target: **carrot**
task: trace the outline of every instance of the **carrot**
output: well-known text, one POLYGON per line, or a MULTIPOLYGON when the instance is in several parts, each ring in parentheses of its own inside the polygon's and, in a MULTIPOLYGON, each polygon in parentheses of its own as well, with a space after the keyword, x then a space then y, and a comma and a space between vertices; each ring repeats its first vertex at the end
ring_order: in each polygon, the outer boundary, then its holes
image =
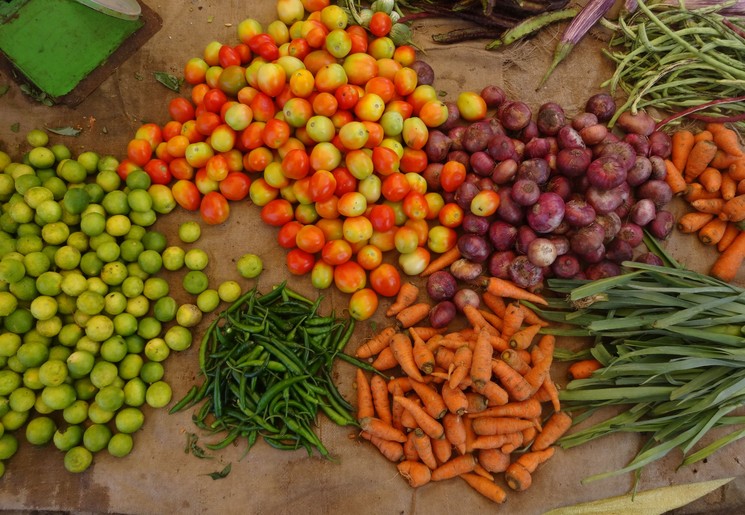
MULTIPOLYGON (((411 430, 415 429, 418 425, 417 421, 412 414, 408 410, 404 410, 401 416, 401 423, 404 428, 411 430)), ((408 435, 411 439, 412 435, 409 431, 408 435)), ((418 401, 413 401, 418 403, 418 401)))
POLYGON ((444 463, 432 471, 431 478, 434 481, 438 481, 453 478, 465 473, 472 472, 475 468, 477 463, 475 456, 471 453, 467 453, 462 455, 452 458, 448 462, 444 463))
POLYGON ((474 439, 473 447, 475 450, 494 449, 502 449, 505 447, 516 448, 523 444, 523 433, 518 431, 519 432, 497 434, 493 435, 479 435, 474 439))
POLYGON ((386 440, 396 441, 402 443, 406 442, 407 436, 400 430, 390 425, 375 417, 366 417, 358 421, 362 430, 367 432, 370 434, 386 440))
POLYGON ((436 366, 444 370, 449 370, 453 362, 455 353, 451 350, 445 347, 439 346, 434 352, 436 366))
POLYGON ((399 391, 403 394, 410 392, 412 389, 410 378, 406 376, 398 376, 400 377, 391 378, 388 382, 388 392, 392 395, 397 395, 399 391))
POLYGON ((394 400, 402 405, 414 418, 419 426, 426 433, 432 438, 444 438, 444 430, 442 424, 429 415, 423 408, 410 399, 403 397, 395 396, 394 400))
POLYGON ((385 379, 378 375, 373 375, 370 381, 370 387, 372 402, 376 416, 382 420, 390 424, 392 423, 392 417, 389 397, 388 394, 388 387, 385 379))
POLYGON ((685 234, 690 234, 695 233, 701 229, 705 225, 714 218, 714 215, 710 213, 704 213, 695 211, 682 214, 677 221, 677 229, 685 234))
POLYGON ((428 342, 433 338, 440 335, 444 332, 445 328, 435 328, 427 326, 417 326, 408 328, 410 333, 413 329, 417 334, 423 341, 428 342))
POLYGON ((721 172, 717 169, 712 167, 707 167, 701 174, 698 178, 699 183, 703 185, 706 191, 712 193, 720 191, 722 182, 722 176, 721 172))
POLYGON ((464 418, 458 415, 452 413, 448 413, 443 418, 442 422, 446 440, 450 442, 454 448, 458 450, 461 454, 465 454, 466 450, 466 444, 467 432, 464 418))
POLYGON ((600 369, 603 365, 596 359, 591 358, 583 360, 577 361, 568 367, 568 374, 571 379, 585 379, 590 377, 594 371, 600 369))
POLYGON ((684 168, 682 170, 685 178, 687 182, 691 182, 700 176, 703 171, 708 167, 716 152, 717 146, 713 141, 704 139, 696 142, 690 152, 684 168))
POLYGON ((369 417, 373 417, 375 413, 372 399, 371 386, 364 372, 358 368, 356 372, 357 407, 357 418, 358 420, 369 417))
POLYGON ((486 281, 487 291, 492 294, 497 296, 509 298, 516 300, 525 300, 535 304, 548 305, 547 301, 539 295, 528 291, 507 280, 496 277, 489 277, 486 281))
POLYGON ((403 333, 396 333, 390 343, 390 347, 397 362, 405 374, 411 378, 420 381, 424 380, 414 360, 412 343, 409 337, 403 333))
POLYGON ((718 149, 709 165, 717 169, 722 170, 727 170, 731 164, 738 160, 742 156, 732 155, 727 153, 720 149, 718 149))
POLYGON ((477 436, 473 430, 472 424, 472 420, 468 418, 462 418, 463 424, 465 428, 466 433, 465 450, 467 452, 473 452, 474 450, 473 446, 477 436))
POLYGON ((738 181, 745 179, 745 157, 739 157, 732 162, 727 169, 728 173, 729 173, 733 180, 738 181))
POLYGON ((449 411, 441 395, 436 389, 428 385, 412 379, 411 382, 412 387, 422 402, 427 413, 435 419, 440 419, 449 411))
POLYGON ((494 349, 493 349, 489 340, 489 334, 487 330, 482 328, 480 332, 472 353, 472 360, 470 370, 470 376, 473 383, 476 387, 480 387, 490 380, 492 372, 491 363, 494 349))
POLYGON ((356 350, 355 355, 357 357, 363 359, 369 358, 379 353, 380 351, 388 346, 393 335, 395 334, 396 330, 394 326, 388 326, 380 331, 370 339, 362 343, 362 345, 356 350))
POLYGON ((451 443, 446 439, 430 439, 430 443, 432 447, 434 456, 439 464, 443 463, 449 460, 452 456, 453 451, 453 447, 451 443))
POLYGON ((378 354, 371 364, 375 369, 380 371, 389 370, 399 365, 390 347, 386 347, 378 354))
POLYGON ((719 214, 720 219, 728 221, 739 222, 745 219, 745 194, 741 194, 725 202, 724 203, 719 214))
POLYGON ((486 397, 476 392, 469 391, 465 392, 468 402, 468 406, 466 410, 467 413, 477 413, 487 409, 488 403, 486 397))
POLYGON ((465 414, 468 408, 468 400, 464 391, 459 388, 453 388, 447 383, 442 385, 440 393, 444 402, 447 407, 448 411, 457 415, 461 415, 465 414))
POLYGON ((426 277, 436 272, 446 268, 456 261, 461 258, 459 247, 455 246, 444 252, 430 262, 419 275, 422 277, 426 277))
POLYGON ((723 130, 727 130, 727 126, 724 123, 720 122, 708 122, 705 126, 705 130, 709 131, 710 133, 715 134, 723 130))
POLYGON ((736 185, 736 195, 745 194, 745 179, 738 181, 736 185))
POLYGON ((460 475, 463 480, 476 491, 493 502, 501 504, 506 500, 506 492, 494 482, 477 474, 471 473, 465 473, 460 475))
POLYGON ((697 182, 689 184, 687 191, 682 195, 687 202, 691 203, 697 200, 706 199, 722 198, 719 192, 710 193, 706 191, 702 185, 697 182))
POLYGON ((532 483, 532 474, 538 466, 548 460, 555 452, 555 447, 550 447, 542 451, 532 451, 521 455, 516 461, 511 464, 505 472, 505 479, 509 487, 517 491, 523 491, 530 487, 532 483))
POLYGON ((487 470, 494 473, 503 472, 506 470, 510 463, 510 456, 502 452, 497 448, 491 448, 487 449, 480 449, 477 456, 478 462, 487 470))
POLYGON ((694 135, 694 142, 697 142, 701 140, 707 140, 712 141, 714 140, 714 136, 711 131, 705 130, 701 130, 703 131, 700 131, 694 135))
POLYGON ((550 356, 546 356, 541 350, 536 348, 532 350, 535 356, 533 360, 534 364, 530 371, 523 376, 527 382, 532 385, 534 392, 538 390, 543 383, 546 376, 549 372, 549 370, 552 360, 550 356))
POLYGON ((381 453, 384 457, 393 462, 399 462, 403 457, 404 453, 402 444, 398 442, 384 439, 370 434, 365 431, 361 431, 360 436, 371 442, 381 453))
POLYGON ((732 129, 725 128, 716 131, 713 135, 713 141, 716 143, 717 147, 726 153, 735 156, 743 156, 744 154, 739 139, 738 133, 732 129))
POLYGON ((542 431, 536 437, 531 447, 532 450, 537 451, 543 450, 554 444, 572 425, 572 417, 565 412, 561 411, 556 411, 548 420, 543 427, 542 431))
POLYGON ((538 431, 537 427, 535 425, 525 429, 521 432, 524 445, 528 445, 534 440, 537 435, 538 431))
POLYGON ((503 405, 507 403, 509 399, 509 395, 503 388, 493 381, 487 381, 483 386, 476 388, 476 391, 486 397, 489 405, 503 405))
POLYGON ((405 479, 406 479, 411 487, 417 488, 430 482, 431 478, 431 470, 423 463, 409 460, 405 460, 397 464, 397 468, 400 475, 405 479))
POLYGON ((518 432, 533 425, 533 421, 512 417, 480 417, 472 419, 472 425, 474 432, 478 435, 487 435, 504 434, 518 432))
POLYGON ((398 292, 395 300, 391 305, 386 312, 386 316, 391 317, 396 315, 406 308, 414 304, 419 294, 419 288, 414 283, 407 281, 402 284, 398 292))
MULTIPOLYGON (((476 466, 473 472, 473 474, 475 474, 481 477, 493 482, 495 479, 493 475, 482 466, 478 463, 478 458, 477 461, 476 466)), ((470 474, 472 473, 467 473, 470 474)))
POLYGON ((670 187, 674 195, 678 195, 684 193, 688 189, 688 185, 680 169, 675 166, 671 160, 665 158, 664 162, 666 170, 665 181, 670 187))
POLYGON ((726 171, 721 173, 722 181, 720 189, 721 199, 728 200, 734 197, 737 193, 737 182, 731 176, 728 171, 726 171))
POLYGON ((522 328, 514 333, 510 339, 509 342, 510 347, 517 349, 526 349, 531 345, 534 338, 541 329, 541 325, 537 324, 533 324, 522 328))
POLYGON ((477 330, 478 330, 484 327, 493 327, 486 319, 481 313, 478 308, 470 304, 463 307, 463 312, 470 326, 477 330))
MULTIPOLYGON (((728 222, 720 218, 714 218, 701 228, 698 232, 698 239, 705 245, 716 245, 722 238, 726 229, 728 222)), ((745 209, 745 202, 742 207, 745 209)))
POLYGON ((690 202, 691 206, 695 209, 700 212, 705 213, 716 215, 720 215, 725 203, 730 201, 725 201, 719 197, 716 198, 700 199, 690 202))
POLYGON ((502 319, 497 315, 488 310, 484 309, 478 309, 478 311, 483 318, 488 322, 488 324, 495 328, 497 331, 501 330, 502 324, 502 319))
POLYGON ((734 279, 745 257, 745 231, 741 231, 727 248, 722 253, 718 255, 714 263, 711 268, 710 273, 712 276, 724 281, 729 282, 734 279))
MULTIPOLYGON (((397 429, 403 430, 404 426, 402 420, 405 409, 399 403, 393 402, 391 404, 391 416, 392 418, 391 425, 397 429)), ((393 396, 404 396, 404 392, 400 384, 393 379, 389 384, 389 390, 393 396)))
POLYGON ((515 333, 519 330, 523 323, 524 315, 517 302, 512 302, 507 305, 503 319, 503 323, 501 333, 501 337, 506 340, 509 341, 515 333))
POLYGON ((671 138, 671 160, 678 170, 683 170, 695 142, 693 132, 684 129, 674 132, 671 138))
POLYGON ((549 399, 552 404, 553 408, 557 411, 561 409, 559 397, 559 392, 557 387, 550 375, 551 374, 546 374, 543 382, 540 388, 545 390, 547 392, 549 399))
POLYGON ((501 353, 500 358, 508 365, 516 371, 522 375, 524 375, 530 369, 530 365, 522 358, 521 353, 514 349, 507 349, 501 353))
POLYGON ((414 360, 419 370, 425 374, 429 374, 434 371, 435 363, 434 354, 426 344, 424 340, 420 337, 418 332, 413 327, 408 329, 414 343, 412 349, 414 360))
POLYGON ((529 419, 540 416, 542 409, 540 402, 535 399, 531 398, 526 400, 520 401, 510 402, 504 405, 489 407, 478 413, 474 413, 468 414, 469 418, 476 418, 484 416, 497 417, 511 417, 529 419))
POLYGON ((493 359, 491 362, 491 370, 494 375, 499 381, 508 394, 511 399, 517 401, 524 401, 529 398, 532 393, 532 386, 526 381, 522 375, 501 359, 493 359))
POLYGON ((470 371, 473 357, 473 351, 468 345, 463 345, 455 350, 452 364, 453 368, 450 372, 450 378, 448 383, 451 388, 457 388, 468 375, 470 371))
POLYGON ((520 308, 523 313, 523 319, 524 323, 531 325, 536 324, 540 325, 541 327, 545 327, 549 325, 549 323, 541 318, 530 308, 521 302, 519 305, 520 308))
POLYGON ((396 318, 403 328, 408 328, 415 325, 423 320, 427 318, 431 309, 431 305, 425 301, 420 303, 414 304, 405 308, 396 315, 396 318))
POLYGON ((414 461, 418 462, 421 461, 419 457, 418 453, 414 444, 414 431, 407 432, 407 441, 403 445, 404 460, 414 461))
POLYGON ((413 442, 415 448, 421 461, 431 469, 437 468, 437 462, 433 452, 430 437, 423 432, 420 428, 416 428, 413 432, 414 435, 413 442))
POLYGON ((482 300, 487 307, 496 315, 501 318, 503 318, 505 313, 506 308, 506 304, 503 298, 499 296, 490 293, 487 291, 482 294, 482 300))
POLYGON ((728 222, 724 233, 722 237, 717 244, 717 248, 718 252, 722 252, 733 242, 740 230, 734 222, 728 222))

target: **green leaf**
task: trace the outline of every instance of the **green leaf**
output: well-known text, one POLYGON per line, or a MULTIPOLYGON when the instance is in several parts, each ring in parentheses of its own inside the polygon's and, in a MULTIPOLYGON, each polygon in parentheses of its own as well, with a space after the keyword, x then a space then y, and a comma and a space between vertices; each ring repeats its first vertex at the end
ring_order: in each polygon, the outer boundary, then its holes
POLYGON ((154 75, 157 81, 173 91, 178 92, 180 89, 182 82, 180 79, 173 75, 169 74, 165 72, 154 72, 154 75))
POLYGON ((10 126, 10 130, 15 133, 18 133, 20 129, 20 124, 18 121, 10 126))
POLYGON ((0 97, 4 95, 9 91, 10 87, 9 85, 5 84, 1 85, 0 86, 0 97))
POLYGON ((230 463, 220 471, 218 472, 213 472, 206 475, 210 476, 213 480, 216 480, 224 478, 230 473, 232 465, 232 463, 230 463))
POLYGON ((47 128, 48 131, 58 135, 69 136, 77 136, 81 133, 81 129, 76 129, 72 127, 66 126, 68 127, 51 128, 47 128))

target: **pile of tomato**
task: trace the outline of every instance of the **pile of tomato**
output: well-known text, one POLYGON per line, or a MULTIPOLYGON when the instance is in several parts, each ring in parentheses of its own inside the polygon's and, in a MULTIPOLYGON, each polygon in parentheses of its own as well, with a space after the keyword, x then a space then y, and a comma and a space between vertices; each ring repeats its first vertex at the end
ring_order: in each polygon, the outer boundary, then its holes
MULTIPOLYGON (((419 84, 417 72, 411 67, 417 56, 411 45, 396 45, 388 35, 394 21, 386 11, 375 12, 366 27, 351 23, 346 11, 327 0, 278 0, 278 19, 264 27, 256 19, 244 19, 237 27, 238 44, 230 45, 214 41, 207 45, 202 56, 189 59, 184 68, 184 79, 191 87, 190 95, 173 98, 168 105, 170 120, 163 126, 150 123, 139 127, 118 170, 123 177, 138 167, 147 171, 155 184, 170 184, 176 202, 186 210, 199 211, 206 224, 220 224, 229 217, 231 201, 249 200, 261 208, 260 215, 264 223, 278 227, 277 242, 287 250, 286 263, 291 274, 309 274, 314 287, 321 289, 333 286, 351 295, 350 314, 362 320, 375 313, 379 295, 390 297, 397 294, 402 280, 399 270, 417 276, 430 262, 430 252, 441 253, 455 246, 460 213, 447 206, 440 192, 428 192, 423 172, 428 164, 425 147, 430 129, 447 121, 448 109, 431 85, 419 84), (398 252, 397 266, 383 257, 388 251, 398 252)), ((462 182, 466 170, 456 166, 444 173, 444 181, 462 182)))

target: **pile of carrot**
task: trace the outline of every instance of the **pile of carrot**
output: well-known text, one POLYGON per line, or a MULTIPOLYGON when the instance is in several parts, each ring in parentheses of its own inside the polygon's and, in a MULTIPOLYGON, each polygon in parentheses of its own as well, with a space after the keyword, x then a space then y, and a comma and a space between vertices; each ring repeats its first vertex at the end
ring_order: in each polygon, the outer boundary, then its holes
POLYGON ((506 491, 498 482, 500 472, 506 486, 518 492, 529 488, 536 469, 555 453, 554 443, 571 427, 572 418, 561 409, 556 386, 550 374, 555 342, 554 336, 538 332, 548 324, 519 300, 545 304, 545 299, 502 280, 489 277, 480 307, 470 306, 464 309, 465 326, 458 329, 435 329, 425 324, 428 303, 417 301, 418 289, 410 283, 403 295, 399 295, 388 313, 395 321, 361 344, 356 351, 357 358, 371 360, 372 366, 381 373, 369 376, 361 369, 356 370, 357 416, 363 438, 371 442, 389 460, 396 463, 399 473, 415 488, 431 482, 459 478, 490 500, 501 504, 506 498, 506 491))
POLYGON ((745 153, 737 132, 721 123, 708 123, 704 129, 694 134, 691 130, 683 129, 676 131, 672 136, 672 149, 670 159, 666 160, 666 180, 675 194, 681 194, 694 210, 679 217, 677 227, 681 232, 695 234, 703 244, 715 247, 719 252, 710 272, 712 276, 730 282, 737 273, 745 256, 745 153))

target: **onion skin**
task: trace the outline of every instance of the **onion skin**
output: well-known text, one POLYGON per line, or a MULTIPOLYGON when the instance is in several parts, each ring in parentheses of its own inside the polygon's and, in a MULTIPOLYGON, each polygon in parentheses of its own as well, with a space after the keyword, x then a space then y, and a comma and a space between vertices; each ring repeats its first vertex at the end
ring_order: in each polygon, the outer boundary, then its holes
POLYGON ((439 301, 451 299, 455 294, 457 290, 457 282, 454 276, 449 271, 443 270, 439 270, 428 276, 426 286, 427 292, 431 299, 435 301, 439 301))
POLYGON ((616 111, 616 105, 612 96, 607 93, 598 93, 591 96, 587 101, 585 107, 585 111, 594 114, 600 122, 606 122, 612 118, 616 111))
POLYGON ((442 328, 448 326, 454 319, 457 313, 457 309, 455 305, 452 301, 447 300, 436 303, 432 308, 428 316, 430 324, 433 328, 442 328))
POLYGON ((467 282, 475 279, 483 274, 484 266, 480 263, 475 263, 464 258, 461 258, 452 263, 449 268, 451 274, 458 280, 467 282))

